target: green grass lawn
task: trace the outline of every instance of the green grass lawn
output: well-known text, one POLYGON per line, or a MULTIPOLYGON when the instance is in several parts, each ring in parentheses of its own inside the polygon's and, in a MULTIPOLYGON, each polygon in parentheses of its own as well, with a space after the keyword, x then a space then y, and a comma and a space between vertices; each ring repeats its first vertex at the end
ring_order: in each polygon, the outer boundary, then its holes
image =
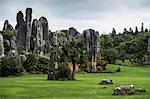
MULTIPOLYGON (((131 67, 123 66, 120 73, 93 73, 77 74, 76 77, 77 81, 48 81, 47 79, 47 75, 41 74, 27 75, 17 76, 19 77, 8 78, 4 77, 0 78, 0 99, 28 99, 32 98, 39 99, 43 98, 46 99, 93 99, 150 99, 150 68, 148 67, 131 67), (147 90, 146 91, 145 93, 141 93, 128 96, 113 96, 111 95, 115 87, 120 85, 124 85, 125 84, 134 84, 136 88, 137 87, 143 88, 147 90), (115 84, 111 85, 98 85, 99 81, 106 78, 111 78, 115 84)), ((113 68, 114 70, 114 65, 108 65, 109 69, 113 68)))

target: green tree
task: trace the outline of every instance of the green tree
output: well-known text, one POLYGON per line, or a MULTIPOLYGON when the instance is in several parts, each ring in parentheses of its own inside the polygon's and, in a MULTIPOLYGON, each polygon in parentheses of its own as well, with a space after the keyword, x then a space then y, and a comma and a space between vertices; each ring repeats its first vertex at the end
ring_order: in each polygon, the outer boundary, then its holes
POLYGON ((83 42, 82 41, 78 41, 72 40, 68 42, 67 42, 65 46, 65 52, 67 56, 67 61, 72 62, 73 66, 73 70, 71 75, 71 79, 74 80, 75 79, 76 69, 76 64, 78 64, 82 62, 83 60, 84 62, 83 58, 84 60, 86 56, 84 56, 85 52, 85 48, 83 42))

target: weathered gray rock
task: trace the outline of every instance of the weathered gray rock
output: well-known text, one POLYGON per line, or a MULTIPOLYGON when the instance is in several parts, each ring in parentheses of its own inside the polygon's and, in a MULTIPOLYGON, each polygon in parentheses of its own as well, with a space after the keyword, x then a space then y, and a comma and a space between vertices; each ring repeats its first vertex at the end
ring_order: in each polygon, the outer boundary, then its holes
POLYGON ((4 45, 3 41, 3 37, 0 33, 0 58, 3 57, 4 57, 4 45))
POLYGON ((29 51, 30 47, 30 38, 32 29, 31 25, 32 17, 32 9, 31 8, 27 8, 26 11, 26 17, 25 18, 27 31, 26 36, 26 50, 29 51))
POLYGON ((48 22, 46 18, 45 17, 41 17, 39 20, 41 23, 43 27, 43 40, 47 41, 48 39, 48 35, 49 37, 48 32, 48 22))
POLYGON ((3 27, 3 31, 9 31, 13 30, 13 28, 11 24, 9 24, 8 20, 5 20, 4 26, 3 27))
POLYGON ((58 34, 57 38, 58 42, 58 46, 63 46, 67 41, 67 37, 61 34, 64 34, 60 31, 58 31, 57 36, 58 34))
POLYGON ((141 88, 135 88, 135 86, 131 84, 129 85, 128 85, 116 87, 113 93, 113 95, 129 95, 134 94, 138 92, 146 92, 146 90, 141 88))
POLYGON ((16 40, 16 36, 13 36, 10 41, 10 44, 12 49, 17 50, 16 40))
POLYGON ((42 17, 38 20, 40 21, 43 28, 43 43, 44 47, 45 51, 44 49, 44 54, 48 52, 49 46, 49 37, 48 26, 48 22, 46 18, 44 17, 42 17))
POLYGON ((58 43, 58 32, 60 31, 55 31, 57 32, 53 32, 52 35, 53 35, 52 38, 52 46, 56 46, 58 43))
POLYGON ((56 74, 58 69, 57 56, 58 58, 57 53, 57 51, 55 50, 57 46, 58 42, 57 44, 58 40, 57 42, 57 33, 59 32, 51 32, 52 36, 52 37, 51 41, 52 39, 51 48, 52 46, 50 53, 50 62, 48 76, 48 80, 55 80, 56 78, 56 74))
POLYGON ((99 35, 98 31, 95 31, 91 29, 88 29, 83 31, 83 36, 84 36, 87 48, 88 56, 88 62, 87 66, 88 72, 96 72, 96 65, 97 55, 99 51, 99 45, 100 47, 99 42, 99 38, 98 40, 99 35))
POLYGON ((144 60, 146 61, 142 63, 149 65, 150 65, 150 39, 149 37, 147 44, 148 44, 147 47, 148 57, 144 60))
POLYGON ((11 49, 10 41, 6 39, 3 39, 4 49, 5 54, 9 54, 8 53, 11 49))
POLYGON ((40 21, 38 21, 37 24, 37 28, 36 41, 34 51, 35 54, 39 54, 43 55, 43 46, 44 48, 43 39, 43 27, 40 21))
POLYGON ((113 95, 128 95, 135 94, 136 93, 136 89, 135 89, 134 85, 124 85, 126 86, 122 86, 116 87, 113 93, 113 95))
POLYGON ((79 39, 79 33, 75 28, 71 27, 70 29, 69 27, 68 36, 67 34, 68 40, 74 40, 79 39))
POLYGON ((113 84, 113 83, 112 79, 103 79, 102 82, 101 80, 99 84, 104 85, 113 84))
POLYGON ((16 18, 17 24, 15 28, 16 29, 18 29, 20 26, 25 25, 25 22, 23 18, 24 18, 24 16, 22 12, 23 11, 19 11, 17 14, 16 18))
POLYGON ((148 52, 150 53, 150 37, 148 40, 148 44, 147 51, 148 52))
POLYGON ((18 32, 17 31, 16 41, 18 52, 19 53, 23 53, 21 52, 25 50, 26 42, 26 36, 27 30, 24 19, 22 18, 24 17, 22 12, 20 10, 17 14, 17 23, 16 28, 18 32))
POLYGON ((30 50, 33 54, 35 47, 36 43, 37 29, 38 20, 36 19, 34 19, 32 23, 32 30, 30 40, 30 50))
POLYGON ((137 87, 136 92, 146 92, 146 90, 142 88, 138 88, 137 87))
POLYGON ((35 37, 36 39, 37 32, 37 28, 38 20, 36 19, 34 19, 32 23, 32 29, 31 36, 35 37))

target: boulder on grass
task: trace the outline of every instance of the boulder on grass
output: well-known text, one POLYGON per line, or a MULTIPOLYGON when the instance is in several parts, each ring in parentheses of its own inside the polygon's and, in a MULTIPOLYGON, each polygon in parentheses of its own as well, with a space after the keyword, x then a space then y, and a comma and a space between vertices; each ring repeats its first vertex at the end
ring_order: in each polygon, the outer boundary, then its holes
POLYGON ((136 91, 137 92, 146 92, 146 90, 141 88, 137 88, 136 91))
POLYGON ((135 86, 131 84, 132 85, 128 85, 116 87, 113 93, 113 95, 128 95, 135 94, 137 92, 145 92, 145 90, 140 88, 135 89, 137 88, 133 87, 135 86))
POLYGON ((103 79, 99 84, 103 85, 112 84, 113 84, 113 83, 112 79, 103 79))

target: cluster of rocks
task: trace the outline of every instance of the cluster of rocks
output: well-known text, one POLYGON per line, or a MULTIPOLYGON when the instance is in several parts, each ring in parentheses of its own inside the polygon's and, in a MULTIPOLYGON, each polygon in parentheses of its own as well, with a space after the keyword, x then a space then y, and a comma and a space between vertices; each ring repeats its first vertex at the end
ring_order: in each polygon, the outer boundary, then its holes
POLYGON ((116 87, 113 93, 113 95, 128 95, 135 94, 137 92, 145 92, 145 90, 140 88, 138 88, 136 89, 134 85, 130 84, 132 85, 128 85, 116 87))
MULTIPOLYGON (((141 88, 134 88, 136 87, 132 84, 128 84, 130 85, 119 86, 115 88, 112 95, 129 95, 134 94, 138 92, 146 92, 146 90, 141 88)), ((100 81, 99 84, 102 85, 106 85, 113 84, 113 83, 112 79, 104 79, 100 81)), ((105 88, 107 88, 107 86, 102 87, 105 88)))
POLYGON ((101 80, 99 84, 104 85, 113 84, 113 83, 112 79, 103 79, 102 82, 101 80))
POLYGON ((46 18, 45 17, 41 17, 39 20, 35 19, 34 19, 32 23, 32 10, 31 8, 27 8, 26 11, 26 16, 24 21, 24 16, 22 12, 20 10, 17 14, 17 22, 16 29, 17 31, 16 42, 19 53, 22 53, 22 50, 29 51, 33 52, 33 53, 38 55, 41 54, 41 55, 46 54, 47 50, 49 46, 49 40, 48 36, 49 38, 48 26, 48 22, 46 18))
POLYGON ((81 35, 76 29, 72 27, 68 30, 64 32, 65 31, 58 31, 52 32, 48 30, 48 20, 44 17, 43 16, 38 19, 33 19, 32 16, 32 8, 27 8, 25 11, 25 17, 22 11, 19 11, 17 14, 16 19, 17 23, 14 29, 11 24, 10 25, 7 19, 4 24, 3 31, 14 31, 16 32, 16 36, 11 37, 11 39, 7 40, 6 39, 4 40, 2 35, 0 33, 0 52, 1 56, 4 56, 4 52, 5 50, 4 46, 4 42, 6 42, 6 44, 10 46, 11 50, 8 52, 11 52, 13 54, 18 54, 18 55, 20 58, 21 62, 25 60, 26 54, 31 53, 37 55, 37 56, 42 55, 49 57, 51 61, 50 66, 50 74, 52 74, 53 76, 55 69, 59 68, 58 67, 57 60, 57 54, 55 50, 56 47, 61 49, 65 43, 71 40, 79 40, 84 37, 88 53, 88 59, 87 68, 88 72, 96 72, 97 70, 96 65, 98 54, 99 52, 100 54, 100 45, 99 38, 98 40, 99 35, 98 31, 97 31, 90 29, 85 30, 81 35))

